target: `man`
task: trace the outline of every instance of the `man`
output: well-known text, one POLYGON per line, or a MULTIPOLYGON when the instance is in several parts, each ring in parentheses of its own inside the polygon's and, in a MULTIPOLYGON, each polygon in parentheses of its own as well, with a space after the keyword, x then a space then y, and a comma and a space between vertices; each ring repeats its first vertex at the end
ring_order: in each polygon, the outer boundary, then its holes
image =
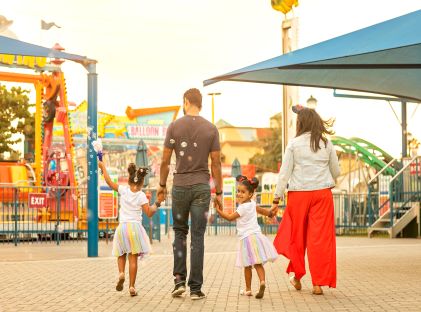
POLYGON ((196 300, 205 298, 205 294, 201 290, 203 282, 204 237, 211 197, 209 182, 210 178, 208 163, 209 155, 211 160, 211 170, 216 190, 216 201, 221 205, 222 182, 219 135, 217 128, 211 123, 199 115, 202 107, 202 95, 198 89, 189 89, 184 94, 183 112, 185 116, 171 123, 168 128, 165 141, 160 172, 160 186, 157 193, 166 193, 166 183, 168 176, 171 156, 174 150, 176 157, 176 167, 174 173, 172 196, 172 204, 173 226, 175 236, 173 244, 174 260, 173 274, 176 288, 172 291, 172 297, 180 297, 186 290, 186 279, 187 275, 186 262, 188 225, 189 213, 191 218, 191 248, 190 271, 188 283, 191 299, 196 300))

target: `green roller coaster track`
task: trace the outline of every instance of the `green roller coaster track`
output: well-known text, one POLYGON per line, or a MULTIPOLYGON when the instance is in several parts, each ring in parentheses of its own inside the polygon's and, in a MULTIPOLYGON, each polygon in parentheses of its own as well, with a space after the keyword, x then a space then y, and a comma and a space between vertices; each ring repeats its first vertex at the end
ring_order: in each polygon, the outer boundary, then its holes
MULTIPOLYGON (((356 156, 371 167, 378 171, 384 168, 393 158, 393 157, 380 148, 373 144, 365 140, 358 138, 354 137, 350 139, 338 136, 333 136, 331 140, 333 144, 341 149, 344 153, 351 154, 356 156)), ((388 167, 384 172, 384 174, 392 176, 396 174, 396 170, 392 167, 388 167)))

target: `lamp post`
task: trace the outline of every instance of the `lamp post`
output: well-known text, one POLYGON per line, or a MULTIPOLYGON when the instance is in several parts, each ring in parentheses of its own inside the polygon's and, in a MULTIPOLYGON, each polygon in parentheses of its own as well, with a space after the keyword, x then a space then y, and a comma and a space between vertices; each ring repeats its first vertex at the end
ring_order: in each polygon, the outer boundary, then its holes
POLYGON ((315 110, 317 106, 317 99, 315 98, 311 95, 309 99, 307 101, 307 107, 311 109, 314 109, 315 110))
POLYGON ((214 97, 222 94, 219 92, 214 92, 212 93, 208 93, 209 96, 212 96, 212 124, 214 124, 214 97))

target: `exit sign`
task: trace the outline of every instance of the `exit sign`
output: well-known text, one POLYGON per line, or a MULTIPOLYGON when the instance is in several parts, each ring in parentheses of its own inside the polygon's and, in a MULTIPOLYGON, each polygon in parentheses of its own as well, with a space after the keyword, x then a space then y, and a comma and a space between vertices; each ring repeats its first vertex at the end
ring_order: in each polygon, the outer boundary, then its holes
POLYGON ((47 203, 47 194, 43 193, 29 193, 28 196, 28 204, 29 208, 37 209, 46 207, 47 203))

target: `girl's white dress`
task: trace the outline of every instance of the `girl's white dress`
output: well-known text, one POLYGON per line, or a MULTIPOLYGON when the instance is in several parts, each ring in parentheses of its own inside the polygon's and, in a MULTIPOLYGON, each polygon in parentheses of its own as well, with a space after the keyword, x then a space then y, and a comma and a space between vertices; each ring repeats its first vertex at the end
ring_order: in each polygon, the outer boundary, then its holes
POLYGON ((236 221, 237 230, 240 241, 237 255, 236 266, 239 267, 245 267, 252 266, 256 264, 263 264, 269 261, 273 262, 279 257, 271 241, 261 233, 261 229, 257 221, 256 204, 253 200, 250 202, 244 203, 239 205, 236 211, 240 216, 236 221))
POLYGON ((119 185, 118 191, 120 199, 119 224, 115 232, 113 240, 113 255, 117 257, 127 253, 138 254, 141 256, 148 254, 151 250, 149 238, 142 224, 142 210, 141 206, 149 202, 144 192, 141 191, 133 193, 128 186, 123 186, 119 185))

